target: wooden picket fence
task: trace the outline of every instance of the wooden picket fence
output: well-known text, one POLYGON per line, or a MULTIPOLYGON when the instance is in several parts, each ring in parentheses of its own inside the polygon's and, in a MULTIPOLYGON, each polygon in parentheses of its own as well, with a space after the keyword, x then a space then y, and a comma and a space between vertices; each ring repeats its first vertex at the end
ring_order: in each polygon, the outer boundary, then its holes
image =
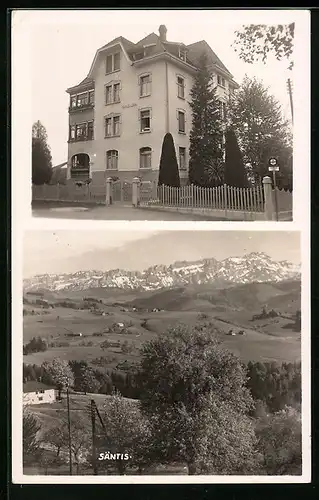
POLYGON ((157 196, 146 199, 146 197, 141 199, 141 204, 147 206, 179 207, 182 208, 199 208, 217 210, 226 210, 252 212, 264 212, 264 191, 262 186, 257 186, 253 188, 238 188, 225 185, 209 188, 192 185, 183 186, 178 188, 162 185, 157 188, 157 196))

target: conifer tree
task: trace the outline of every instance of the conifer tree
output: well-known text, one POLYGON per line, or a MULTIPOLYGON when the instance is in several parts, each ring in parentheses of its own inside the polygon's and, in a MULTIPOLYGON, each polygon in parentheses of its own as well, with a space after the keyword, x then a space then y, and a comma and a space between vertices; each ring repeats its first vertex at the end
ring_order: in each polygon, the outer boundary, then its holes
POLYGON ((207 57, 204 53, 199 60, 199 66, 191 92, 191 100, 190 105, 192 112, 192 129, 190 135, 189 183, 201 186, 214 185, 219 185, 223 183, 223 154, 222 143, 223 137, 222 122, 220 112, 220 103, 216 95, 216 88, 213 88, 211 74, 207 66, 207 57))
POLYGON ((161 156, 160 160, 159 173, 158 185, 164 185, 174 187, 180 187, 180 182, 178 166, 175 148, 173 137, 170 133, 166 133, 163 140, 161 156))
POLYGON ((32 131, 32 183, 38 185, 49 183, 52 175, 52 158, 50 149, 48 145, 48 140, 47 133, 45 128, 39 120, 33 124, 32 131))
POLYGON ((240 149, 238 145, 237 138, 233 128, 229 127, 226 133, 225 158, 225 162, 224 181, 227 185, 241 188, 248 187, 248 183, 247 176, 243 161, 242 156, 240 149))

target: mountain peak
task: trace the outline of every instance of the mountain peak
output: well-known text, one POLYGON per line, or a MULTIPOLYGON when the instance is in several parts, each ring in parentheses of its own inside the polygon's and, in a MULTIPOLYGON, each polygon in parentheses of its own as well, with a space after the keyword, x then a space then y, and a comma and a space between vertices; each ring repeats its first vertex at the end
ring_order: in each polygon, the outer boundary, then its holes
POLYGON ((162 265, 155 265, 150 267, 142 272, 121 270, 99 271, 95 270, 83 271, 67 274, 50 274, 40 275, 24 280, 24 290, 29 291, 44 288, 52 291, 57 290, 84 290, 97 287, 110 288, 117 288, 131 290, 154 290, 182 286, 189 284, 200 284, 237 283, 266 282, 278 282, 283 280, 300 278, 300 266, 284 261, 276 262, 263 252, 252 252, 246 255, 239 257, 232 256, 220 261, 213 258, 208 258, 197 261, 178 261, 168 266, 162 265))

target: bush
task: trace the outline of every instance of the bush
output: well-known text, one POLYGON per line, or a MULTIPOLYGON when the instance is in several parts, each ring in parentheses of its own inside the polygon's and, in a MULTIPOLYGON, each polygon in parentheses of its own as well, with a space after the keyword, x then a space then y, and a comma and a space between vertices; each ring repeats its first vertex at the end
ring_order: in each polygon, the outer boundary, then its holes
POLYGON ((30 353, 39 352, 43 352, 47 350, 47 345, 46 341, 37 336, 37 338, 33 337, 30 342, 23 346, 23 354, 26 355, 30 353))
POLYGON ((289 407, 286 408, 274 414, 259 418, 256 427, 256 433, 258 440, 258 449, 262 456, 261 467, 266 474, 273 475, 286 475, 301 474, 302 457, 301 440, 301 415, 299 411, 289 407))
POLYGON ((178 165, 173 137, 170 133, 166 133, 164 137, 162 147, 159 169, 159 174, 158 185, 164 185, 174 187, 180 187, 180 182, 178 165))

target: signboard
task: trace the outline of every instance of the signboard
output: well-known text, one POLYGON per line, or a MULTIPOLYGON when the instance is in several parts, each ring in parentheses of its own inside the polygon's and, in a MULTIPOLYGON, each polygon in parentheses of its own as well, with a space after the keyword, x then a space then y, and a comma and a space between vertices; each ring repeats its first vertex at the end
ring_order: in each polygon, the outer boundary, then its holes
POLYGON ((276 158, 274 157, 270 157, 268 161, 269 165, 268 170, 271 171, 279 171, 279 166, 276 164, 278 163, 276 158))

